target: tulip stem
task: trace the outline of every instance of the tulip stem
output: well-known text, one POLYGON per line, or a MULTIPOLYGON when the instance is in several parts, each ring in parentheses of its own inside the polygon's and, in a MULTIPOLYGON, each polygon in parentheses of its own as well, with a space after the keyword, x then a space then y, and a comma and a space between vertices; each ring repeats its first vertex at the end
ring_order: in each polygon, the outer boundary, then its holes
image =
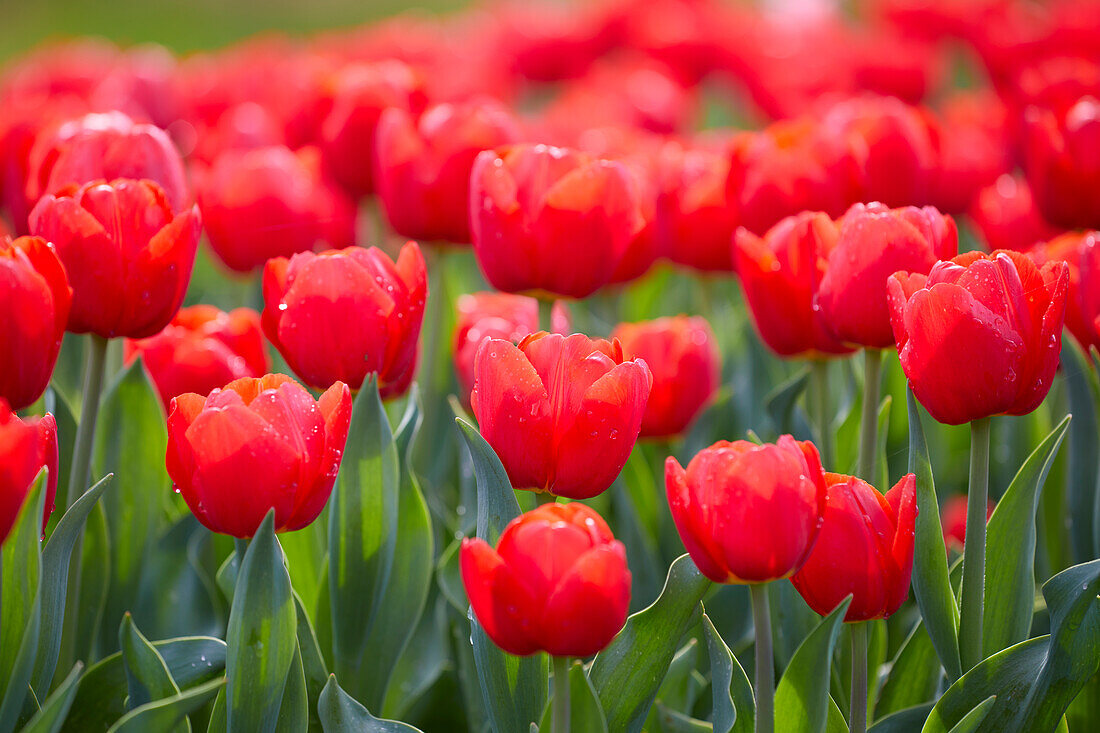
POLYGON ((755 698, 756 706, 755 733, 772 733, 774 729, 774 680, 771 626, 767 585, 762 583, 749 585, 752 606, 755 637, 755 698))
POLYGON ((66 498, 66 506, 72 505, 88 486, 95 427, 100 403, 100 398, 105 370, 108 340, 95 334, 90 334, 86 345, 87 349, 83 381, 81 414, 77 429, 66 498))
POLYGON ((985 581, 986 525, 988 493, 988 481, 990 438, 990 418, 986 417, 971 421, 971 446, 966 528, 964 546, 959 637, 960 641, 960 654, 964 673, 983 659, 983 624, 985 581))
POLYGON ((868 643, 867 622, 857 622, 849 626, 851 636, 852 674, 849 725, 851 733, 865 733, 867 722, 868 692, 868 643))
POLYGON ((832 426, 832 418, 829 408, 829 388, 828 381, 829 361, 822 359, 812 361, 810 374, 811 380, 811 410, 815 426, 818 432, 818 444, 823 465, 829 470, 835 470, 834 441, 832 426))
POLYGON ((540 297, 537 299, 538 305, 538 327, 540 331, 544 331, 548 333, 553 333, 552 314, 554 304, 554 300, 540 297))
POLYGON ((878 484, 876 473, 878 407, 879 403, 882 354, 880 349, 866 348, 864 352, 864 376, 858 461, 858 476, 872 485, 878 484))
POLYGON ((552 733, 570 733, 570 702, 569 669, 570 658, 566 656, 552 656, 554 692, 552 718, 552 733))

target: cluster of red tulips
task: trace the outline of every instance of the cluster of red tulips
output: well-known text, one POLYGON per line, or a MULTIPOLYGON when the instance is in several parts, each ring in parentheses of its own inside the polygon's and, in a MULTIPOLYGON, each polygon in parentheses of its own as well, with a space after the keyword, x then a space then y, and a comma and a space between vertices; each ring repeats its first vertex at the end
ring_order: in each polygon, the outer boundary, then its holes
POLYGON ((0 77, 0 731, 611 731, 1055 731, 1100 725, 1100 380, 1100 25, 1095 0, 883 0, 496 2, 440 18, 409 16, 301 40, 268 37, 190 56, 84 40, 49 46, 8 64, 0 77))

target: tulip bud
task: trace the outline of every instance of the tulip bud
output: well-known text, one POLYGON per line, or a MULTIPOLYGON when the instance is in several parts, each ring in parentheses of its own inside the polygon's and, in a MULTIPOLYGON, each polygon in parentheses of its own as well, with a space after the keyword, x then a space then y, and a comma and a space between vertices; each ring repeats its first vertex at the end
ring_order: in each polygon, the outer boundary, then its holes
POLYGON ((154 336, 144 339, 126 341, 124 355, 127 364, 141 356, 166 408, 173 397, 189 392, 205 395, 229 382, 246 377, 260 377, 268 372, 269 362, 265 352, 259 314, 250 309, 240 308, 228 313, 207 304, 181 309, 167 328, 154 336))
POLYGON ((418 120, 407 110, 394 107, 385 110, 379 120, 376 139, 376 188, 390 224, 399 235, 419 240, 464 243, 470 242, 469 210, 471 170, 476 156, 482 151, 517 141, 521 135, 518 123, 507 109, 494 101, 487 100, 458 104, 442 104, 429 109, 418 120))
POLYGON ((476 158, 471 176, 470 221, 474 249, 484 275, 495 288, 507 292, 542 291, 568 297, 586 297, 608 283, 642 225, 635 180, 622 163, 595 159, 576 151, 539 145, 517 145, 499 151, 484 151, 476 158))
POLYGON ((0 399, 4 399, 15 409, 22 409, 34 403, 48 386, 57 358, 69 313, 72 294, 65 271, 55 249, 41 238, 23 237, 13 240, 0 234, 0 315, 0 352, 4 357, 0 362, 0 399))
POLYGON ((891 316, 901 365, 918 400, 939 423, 959 424, 998 414, 1024 415, 1035 409, 1048 394, 1059 360, 1069 270, 1064 262, 1051 262, 1039 268, 1023 254, 1000 250, 990 255, 973 251, 936 264, 928 275, 897 273, 888 281, 891 316))
POLYGON ((640 437, 667 437, 677 435, 685 430, 704 408, 717 390, 720 378, 720 356, 715 335, 703 317, 678 316, 645 322, 619 324, 610 335, 621 342, 624 353, 645 361, 652 374, 653 382, 640 429, 640 437))
POLYGON ((182 303, 189 282, 201 228, 197 206, 175 215, 163 190, 151 180, 118 179, 110 183, 99 181, 66 188, 43 197, 31 212, 29 223, 32 233, 53 243, 68 275, 74 294, 67 327, 73 333, 94 333, 105 338, 124 336, 138 338, 154 335, 170 322, 182 303))
POLYGON ((666 460, 666 490, 672 515, 683 543, 701 573, 718 583, 762 583, 791 576, 802 566, 814 546, 825 509, 826 487, 817 448, 809 441, 800 442, 785 434, 774 444, 757 445, 746 441, 720 441, 698 453, 685 470, 673 456, 666 460))
POLYGON ((28 176, 26 186, 28 201, 35 202, 45 195, 74 184, 78 186, 98 180, 133 179, 147 179, 154 182, 162 189, 172 212, 183 212, 188 208, 191 198, 186 183, 182 158, 165 132, 154 125, 136 123, 124 113, 114 112, 91 114, 64 122, 38 136, 30 153, 28 176))
POLYGON ((631 580, 623 544, 615 539, 604 520, 592 509, 580 503, 543 505, 514 519, 503 529, 496 550, 482 539, 463 539, 460 560, 463 581, 474 615, 494 643, 508 653, 521 656, 543 651, 555 656, 588 657, 604 649, 624 625, 629 604, 631 580))
POLYGON ((854 596, 845 616, 847 622, 886 618, 895 613, 908 596, 912 569, 916 518, 915 474, 907 474, 884 496, 869 484, 855 477, 826 473, 827 494, 824 518, 817 540, 804 565, 790 580, 810 607, 820 615, 827 615, 848 595, 854 596))
POLYGON ((1100 100, 1090 96, 1083 97, 1063 114, 1057 115, 1053 111, 1030 108, 1028 112, 1024 145, 1024 167, 1038 206, 1045 218, 1054 224, 1068 228, 1100 228, 1100 100))
POLYGON ((399 396, 409 387, 415 372, 418 339, 428 292, 426 267, 418 246, 411 241, 402 248, 396 264, 380 249, 355 247, 316 254, 307 252, 269 261, 264 271, 263 288, 265 305, 262 317, 263 330, 296 374, 308 385, 322 390, 340 381, 357 391, 368 374, 377 372, 383 397, 399 396))
POLYGON ((829 256, 825 274, 820 284, 815 305, 819 307, 827 329, 840 341, 872 348, 885 348, 895 344, 887 301, 887 279, 898 270, 925 273, 939 260, 948 259, 958 253, 957 229, 951 217, 942 215, 933 207, 891 209, 879 203, 853 205, 841 220, 837 244, 829 256))
POLYGON ((237 272, 247 273, 264 264, 268 259, 312 250, 322 242, 335 249, 351 246, 355 239, 356 211, 354 202, 335 186, 322 179, 316 149, 306 148, 294 152, 282 145, 248 150, 229 150, 220 155, 203 177, 199 192, 199 201, 211 247, 226 266, 237 272))
POLYGON ((781 220, 761 238, 743 228, 738 229, 734 236, 733 259, 757 331, 767 346, 783 357, 847 354, 853 350, 833 337, 825 326, 819 309, 814 309, 814 300, 825 272, 828 258, 836 245, 839 227, 824 213, 804 212, 781 220))
POLYGON ((53 510, 58 478, 58 444, 56 423, 52 415, 20 419, 10 408, 7 402, 0 396, 0 544, 6 539, 35 480, 42 468, 48 469, 42 531, 45 532, 46 524, 53 510))
POLYGON ((317 400, 291 378, 280 374, 269 374, 259 379, 247 378, 236 380, 206 397, 188 392, 173 399, 169 405, 166 465, 169 476, 199 521, 212 531, 243 538, 252 536, 270 509, 275 509, 275 531, 298 530, 310 524, 321 513, 334 485, 349 430, 352 402, 349 388, 343 383, 334 384, 317 400))
MULTIPOLYGON (((481 343, 489 339, 501 339, 517 343, 539 330, 538 300, 530 297, 496 292, 480 292, 460 296, 456 302, 457 318, 453 354, 461 394, 467 402, 474 383, 474 369, 476 355, 481 343)), ((570 317, 568 309, 562 301, 555 301, 552 310, 552 329, 554 333, 568 334, 570 330, 570 317)))
POLYGON ((607 489, 618 476, 637 439, 653 379, 644 361, 625 359, 620 343, 589 338, 579 333, 568 337, 540 332, 525 338, 518 346, 500 339, 483 340, 475 361, 475 383, 470 402, 481 433, 500 458, 514 487, 541 491, 574 499, 592 498, 607 489))

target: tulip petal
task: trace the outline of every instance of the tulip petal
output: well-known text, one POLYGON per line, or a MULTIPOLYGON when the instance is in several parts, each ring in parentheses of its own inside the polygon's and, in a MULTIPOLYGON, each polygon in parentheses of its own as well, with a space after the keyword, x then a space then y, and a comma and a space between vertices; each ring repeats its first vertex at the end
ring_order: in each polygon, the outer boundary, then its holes
POLYGON ((539 646, 554 656, 588 657, 601 651, 621 629, 626 619, 630 596, 630 575, 627 566, 624 547, 619 541, 595 547, 577 559, 573 566, 563 577, 547 601, 538 628, 539 646))
POLYGON ((506 652, 521 656, 532 654, 539 650, 539 646, 527 633, 535 622, 529 615, 534 608, 525 590, 516 583, 515 577, 498 553, 481 538, 463 540, 460 552, 460 567, 464 586, 474 614, 490 639, 506 652))

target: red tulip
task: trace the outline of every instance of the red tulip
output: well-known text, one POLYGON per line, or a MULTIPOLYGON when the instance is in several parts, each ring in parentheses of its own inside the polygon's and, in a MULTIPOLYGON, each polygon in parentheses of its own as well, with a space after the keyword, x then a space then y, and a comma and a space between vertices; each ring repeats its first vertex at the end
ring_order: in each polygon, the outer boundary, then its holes
POLYGON ((504 106, 491 99, 460 104, 443 104, 430 108, 417 121, 409 111, 396 107, 385 110, 378 123, 376 142, 376 188, 392 228, 402 236, 421 240, 465 243, 470 241, 469 210, 471 169, 478 152, 518 141, 521 135, 519 124, 504 106))
POLYGON ((864 480, 839 474, 826 473, 827 496, 823 522, 815 545, 804 565, 790 580, 809 606, 820 615, 828 615, 848 594, 853 596, 844 621, 853 622, 886 618, 895 613, 908 596, 912 571, 916 515, 915 474, 907 474, 884 496, 864 480))
POLYGON ((22 237, 15 240, 0 234, 0 354, 5 355, 0 362, 0 399, 4 399, 15 409, 22 409, 35 402, 46 389, 54 369, 68 317, 72 294, 65 271, 54 248, 40 237, 22 237))
POLYGON ((507 653, 524 656, 543 651, 555 656, 588 657, 604 649, 625 624, 630 597, 631 575, 628 571, 624 546, 614 538, 605 521, 592 509, 580 503, 543 505, 512 520, 501 534, 496 550, 481 538, 462 540, 460 559, 463 582, 475 617, 493 642, 507 653))
POLYGON ((986 245, 989 250, 1007 249, 1026 251, 1037 243, 1052 239, 1061 231, 1045 220, 1037 208, 1026 179, 1008 174, 1003 174, 992 184, 979 192, 970 214, 986 245))
POLYGON ((275 531, 298 530, 310 524, 321 512, 331 493, 347 438, 352 408, 351 392, 344 383, 335 383, 317 400, 290 378, 277 373, 258 378, 237 379, 206 397, 188 392, 173 399, 169 406, 166 466, 170 477, 198 520, 212 531, 244 538, 253 535, 269 510, 275 509, 275 531))
POLYGON ((653 382, 640 429, 640 437, 669 437, 683 432, 706 406, 718 388, 720 377, 720 356, 715 335, 703 317, 679 316, 638 323, 622 323, 613 330, 611 337, 620 341, 624 353, 643 360, 651 370, 653 382))
POLYGON ((737 220, 750 231, 761 235, 783 218, 807 211, 823 211, 833 217, 839 216, 852 203, 860 198, 860 179, 855 157, 844 140, 823 135, 814 121, 808 118, 776 122, 761 132, 743 134, 734 139, 731 165, 727 182, 727 198, 737 220))
POLYGON ((73 298, 67 329, 75 333, 91 332, 106 338, 125 336, 133 338, 149 337, 165 327, 179 309, 189 282, 201 228, 197 206, 175 216, 162 188, 152 181, 121 179, 109 183, 99 181, 45 195, 32 211, 28 222, 33 233, 53 243, 69 277, 73 298))
POLYGON ((1068 275, 1064 325, 1087 352, 1090 345, 1095 345, 1100 349, 1100 336, 1093 322, 1100 314, 1100 231, 1073 231, 1034 246, 1027 254, 1037 266, 1041 267, 1049 262, 1061 261, 1067 265, 1068 275))
POLYGON ((294 152, 282 145, 248 150, 229 150, 219 156, 204 176, 199 191, 199 201, 211 246, 220 259, 232 270, 246 274, 274 257, 287 257, 300 252, 309 251, 322 244, 337 248, 350 247, 355 241, 356 205, 339 189, 322 179, 316 150, 307 148, 294 152))
MULTIPOLYGON (((456 302, 457 319, 455 332, 453 356, 461 394, 467 401, 474 384, 474 370, 476 354, 482 342, 489 339, 502 339, 516 343, 539 330, 538 301, 534 298, 498 292, 481 292, 461 295, 456 302)), ((562 301, 556 301, 552 309, 552 329, 554 333, 566 334, 570 333, 570 318, 568 310, 562 301)))
POLYGON ((826 486, 817 449, 808 441, 800 442, 785 434, 776 444, 757 445, 746 441, 720 441, 695 455, 685 471, 674 457, 667 458, 665 477, 669 505, 682 541, 700 571, 712 580, 721 583, 762 583, 791 576, 802 566, 815 544, 826 504, 826 486))
POLYGON ((28 177, 26 187, 28 200, 34 202, 46 194, 54 194, 71 184, 82 185, 98 180, 131 179, 149 179, 160 186, 172 212, 182 212, 188 208, 191 198, 186 183, 182 158, 165 132, 154 125, 136 123, 121 111, 99 114, 90 114, 63 123, 39 135, 30 153, 28 177))
POLYGON ((1006 110, 996 95, 991 91, 975 92, 958 92, 945 102, 940 112, 938 123, 933 129, 938 139, 938 161, 929 196, 930 202, 943 212, 953 214, 965 213, 971 208, 983 187, 993 184, 1000 175, 1007 174, 1011 167, 1006 110))
POLYGON ((574 499, 592 498, 607 489, 617 477, 636 442, 653 378, 644 361, 625 359, 620 343, 591 339, 581 334, 565 336, 540 332, 526 338, 517 346, 506 340, 494 339, 481 342, 475 362, 475 384, 470 401, 483 437, 496 450, 515 488, 531 489, 574 499))
POLYGON ((887 301, 887 279, 898 270, 925 273, 938 261, 952 257, 957 253, 958 244, 956 227, 951 217, 942 215, 932 207, 891 209, 879 203, 854 205, 843 217, 836 246, 829 256, 825 274, 820 284, 815 305, 819 306, 826 328, 841 342, 882 349, 895 344, 887 301))
POLYGON ((727 203, 726 180, 729 176, 730 162, 728 154, 699 147, 686 148, 676 142, 668 144, 662 152, 660 160, 656 222, 659 249, 674 262, 703 271, 730 272, 733 268, 729 245, 736 223, 735 213, 727 203))
POLYGON ((928 121, 919 110, 895 98, 868 95, 847 99, 832 105, 821 117, 822 134, 847 140, 856 157, 860 174, 860 198, 865 201, 882 201, 891 207, 923 202, 928 198, 932 176, 936 172, 937 158, 928 121))
POLYGON ((259 314, 249 308, 240 308, 228 313, 209 305, 196 305, 179 311, 170 324, 158 334, 149 338, 125 341, 125 362, 130 363, 140 355, 166 407, 174 396, 189 392, 205 395, 231 381, 246 377, 260 377, 268 372, 269 361, 265 353, 259 314))
POLYGON ((320 390, 342 381, 357 391, 368 374, 377 373, 383 397, 400 395, 409 387, 415 372, 418 340, 428 291, 426 267, 418 246, 411 241, 404 246, 395 264, 381 249, 352 247, 315 254, 307 252, 269 261, 264 271, 263 286, 265 306, 262 316, 263 330, 297 375, 307 384, 320 390))
POLYGON ((819 310, 814 308, 814 300, 825 272, 827 259, 836 245, 839 228, 826 214, 806 212, 781 220, 761 238, 742 228, 738 229, 734 238, 733 261, 758 332, 765 343, 781 357, 847 354, 853 350, 833 337, 825 326, 819 310))
POLYGON ((1068 228, 1100 228, 1100 101, 1093 97, 1084 97, 1062 115, 1036 108, 1029 109, 1024 146, 1024 167, 1038 206, 1044 217, 1054 224, 1068 228))
POLYGON ((891 316, 901 365, 917 398, 937 421, 948 424, 959 424, 998 414, 1026 415, 1037 407, 1049 391, 1059 360, 1069 268, 1062 262, 1051 262, 1039 268, 1023 254, 1001 250, 990 255, 973 251, 935 265, 927 276, 900 272, 890 278, 889 293, 891 316))
POLYGON ((58 448, 56 423, 52 415, 20 419, 10 408, 7 402, 0 396, 0 544, 6 539, 12 528, 29 491, 42 468, 48 469, 42 531, 45 532, 47 522, 53 510, 58 478, 58 448))
MULTIPOLYGON (((947 500, 941 511, 942 529, 946 547, 960 552, 964 549, 968 506, 967 496, 963 495, 956 495, 947 500)), ((992 515, 996 505, 993 501, 989 499, 987 510, 987 522, 992 515)))
POLYGON ((506 292, 542 291, 577 298, 589 296, 610 280, 631 242, 642 226, 635 181, 624 164, 592 158, 576 151, 539 145, 517 145, 498 151, 483 151, 476 159, 471 176, 470 220, 473 243, 481 269, 493 287, 506 292))
POLYGON ((385 109, 393 107, 419 112, 424 106, 423 84, 412 69, 400 61, 390 59, 375 63, 354 63, 345 66, 330 79, 330 108, 321 125, 320 146, 326 171, 350 196, 359 197, 375 191, 373 172, 377 165, 375 158, 376 131, 380 116, 385 109))

